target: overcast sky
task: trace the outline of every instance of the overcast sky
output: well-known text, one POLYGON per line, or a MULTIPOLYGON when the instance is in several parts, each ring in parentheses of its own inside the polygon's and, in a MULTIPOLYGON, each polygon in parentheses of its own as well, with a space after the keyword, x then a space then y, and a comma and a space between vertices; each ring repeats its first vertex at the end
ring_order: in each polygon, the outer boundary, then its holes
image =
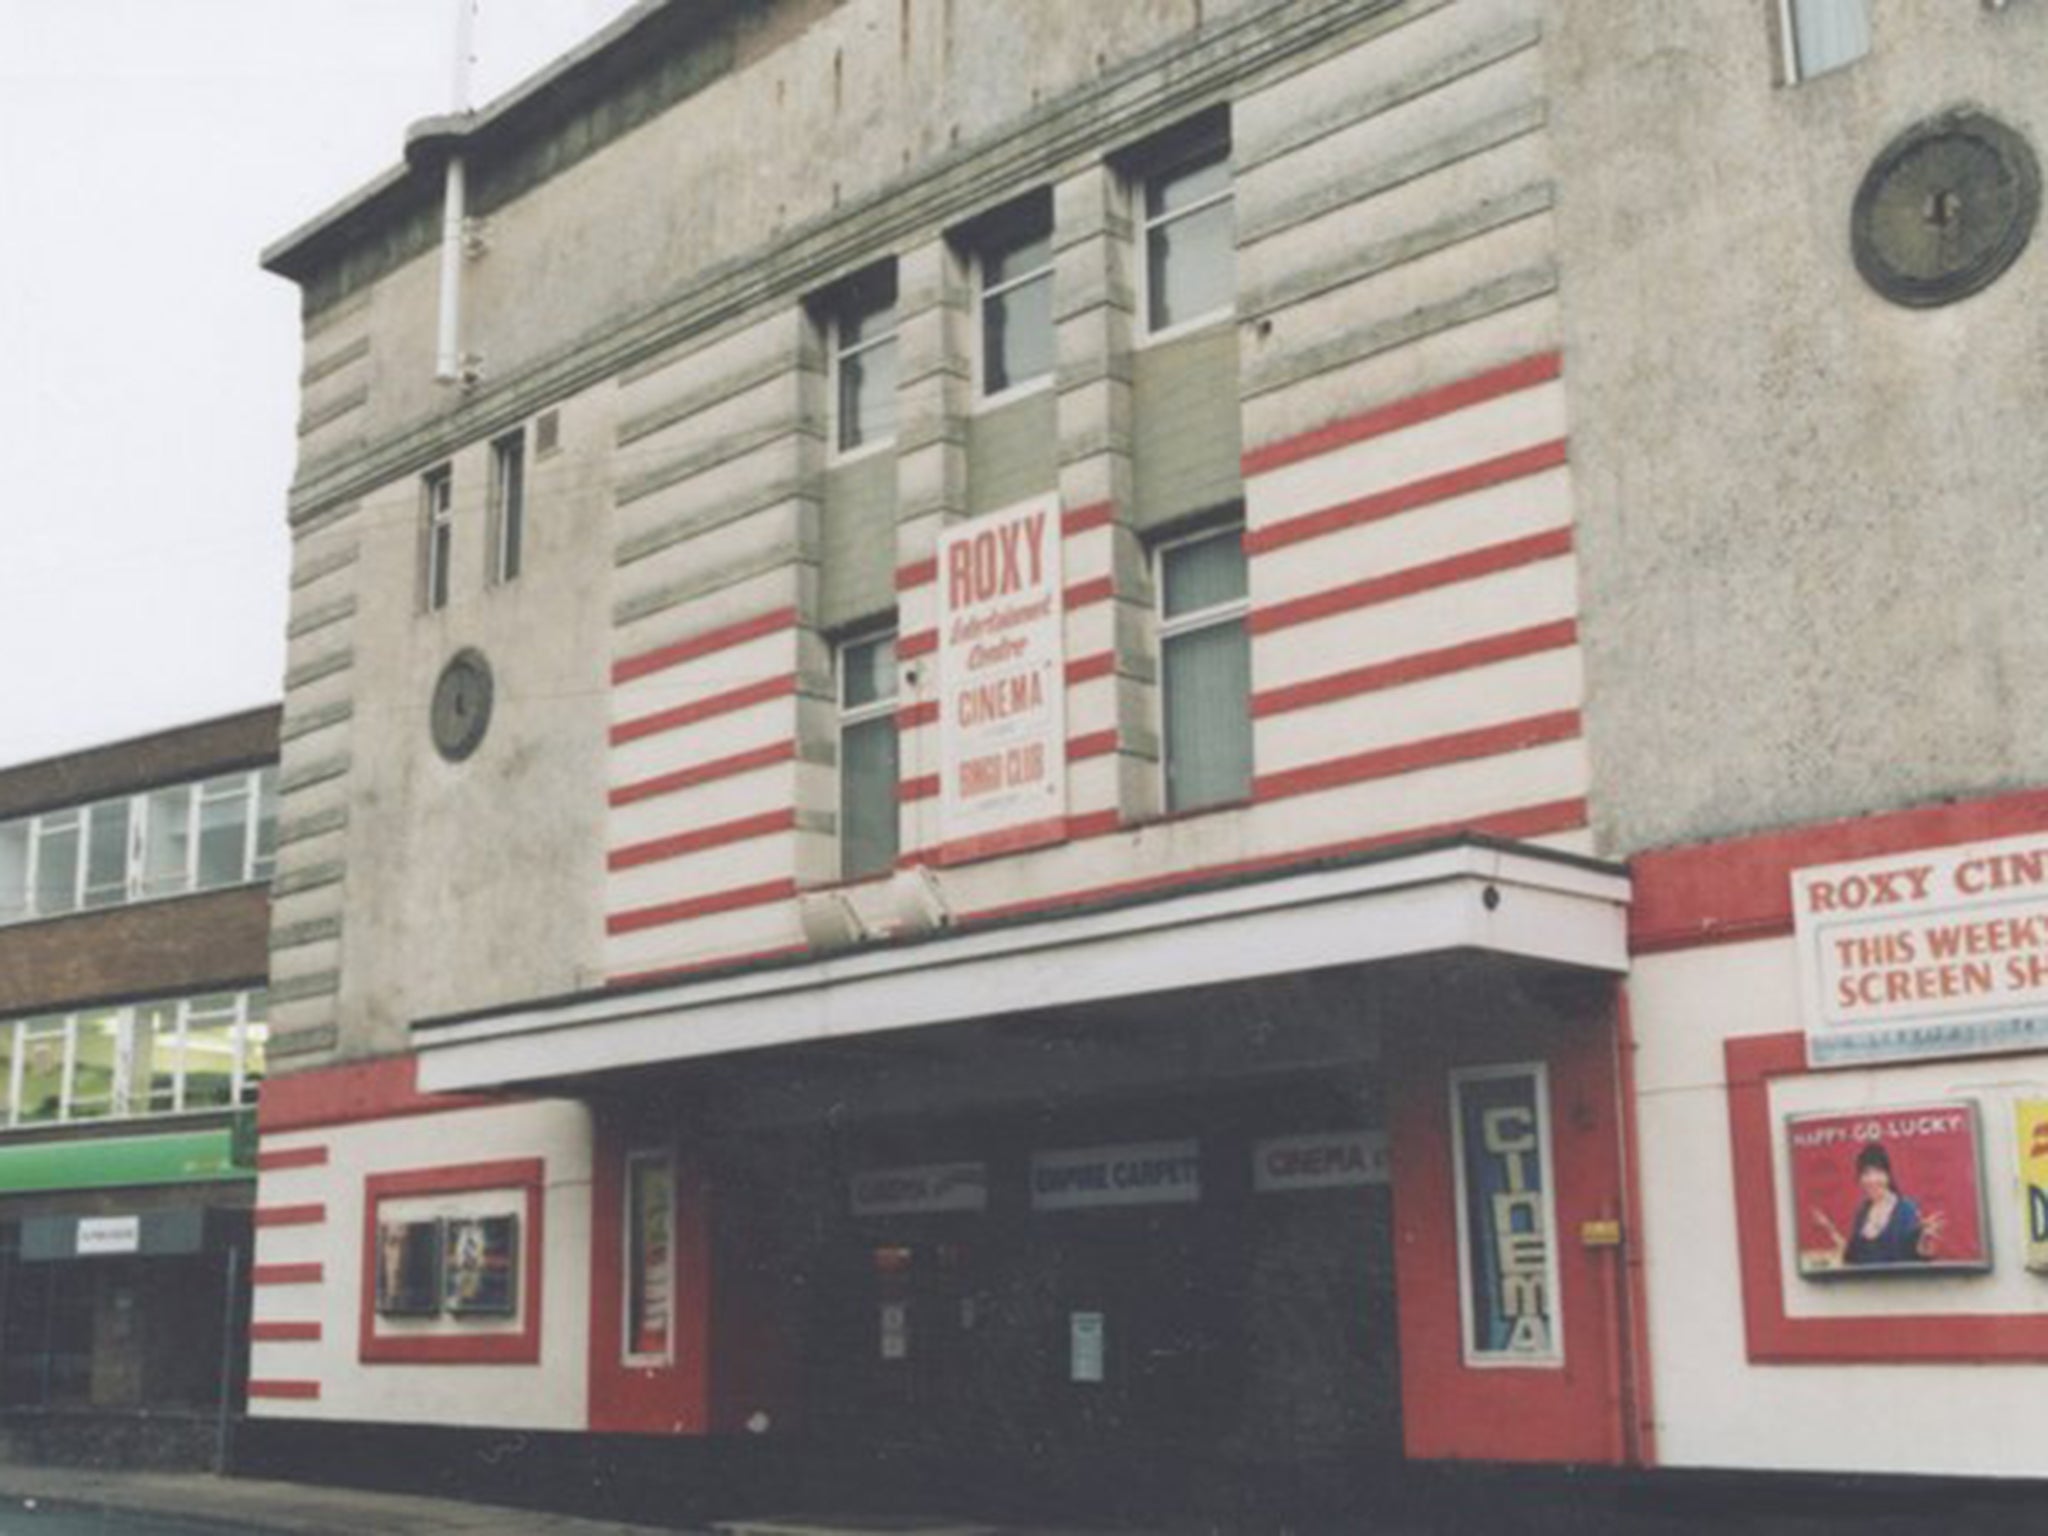
MULTIPOLYGON (((287 557, 284 505, 292 464, 299 345, 294 287, 257 269, 258 251, 398 160, 407 123, 450 107, 457 0, 0 0, 0 765, 19 762, 277 699, 281 688, 287 557)), ((480 105, 627 9, 631 0, 478 0, 473 101, 480 105)))

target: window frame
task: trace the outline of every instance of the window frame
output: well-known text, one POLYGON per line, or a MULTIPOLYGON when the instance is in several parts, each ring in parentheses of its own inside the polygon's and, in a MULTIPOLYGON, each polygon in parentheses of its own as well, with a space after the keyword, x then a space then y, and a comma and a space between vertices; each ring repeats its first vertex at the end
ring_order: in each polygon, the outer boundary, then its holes
POLYGON ((423 473, 420 478, 422 525, 422 611, 429 614, 443 611, 449 606, 452 596, 453 537, 453 482, 452 465, 444 463, 423 473))
POLYGON ((1246 563, 1246 590, 1243 596, 1185 614, 1169 617, 1166 612, 1167 595, 1166 564, 1171 551, 1226 537, 1237 538, 1241 550, 1246 526, 1240 518, 1225 522, 1209 521, 1160 539, 1152 547, 1153 621, 1158 657, 1158 780, 1161 806, 1167 816, 1189 815, 1244 804, 1249 799, 1256 768, 1251 715, 1246 714, 1247 770, 1243 794, 1190 805, 1175 805, 1167 715, 1169 708, 1166 657, 1169 642, 1186 635, 1231 624, 1243 626, 1249 646, 1249 559, 1246 563))
POLYGON ((990 353, 988 333, 989 302, 1038 281, 1044 281, 1055 298, 1057 255, 1052 201, 1049 190, 1020 199, 984 217, 956 240, 967 258, 971 275, 973 325, 971 329, 970 362, 973 377, 972 410, 978 414, 1054 388, 1058 370, 1057 346, 1058 322, 1053 303, 1048 303, 1048 325, 1051 360, 1045 372, 994 391, 987 389, 990 353), (1017 231, 1038 231, 1041 212, 1043 236, 1048 247, 1044 264, 991 285, 987 277, 990 256, 1013 247, 1031 244, 1039 235, 1017 238, 1017 231))
MULTIPOLYGON (((44 1012, 0 1018, 8 1056, 0 1115, 0 1132, 118 1120, 160 1120, 174 1116, 227 1114, 254 1104, 256 1089, 267 1074, 267 1060, 251 1074, 252 1046, 267 1048, 269 1036, 267 988, 244 988, 147 999, 112 1007, 82 1007, 59 1013, 44 1012), (227 1101, 194 1107, 187 1102, 187 1042, 196 1008, 218 1000, 229 1000, 229 1008, 200 1013, 201 1025, 227 1025, 232 1052, 227 1101), (25 1035, 30 1026, 61 1025, 61 1060, 56 1115, 47 1119, 24 1119, 21 1098, 26 1066, 25 1035), (80 1023, 103 1016, 114 1019, 113 1055, 107 1107, 101 1114, 74 1115, 80 1023), (138 1074, 140 1032, 150 1027, 158 1010, 171 1009, 176 1056, 169 1109, 152 1108, 149 1074, 138 1074)), ((58 1038, 54 1030, 42 1038, 58 1038)))
MULTIPOLYGON (((827 461, 834 465, 858 461, 895 448, 901 424, 893 405, 887 432, 862 442, 846 445, 847 414, 842 393, 845 360, 886 347, 900 348, 900 296, 894 259, 870 266, 844 280, 825 298, 821 307, 828 365, 827 461), (871 313, 888 316, 887 330, 847 346, 843 339, 849 317, 871 313), (886 276, 888 300, 869 309, 857 308, 859 299, 886 276)), ((899 390, 901 378, 899 349, 892 394, 899 390)))
POLYGON ((522 426, 490 440, 490 462, 488 516, 490 550, 489 581, 494 588, 514 582, 524 570, 528 455, 526 449, 526 427, 522 426))
POLYGON ((837 832, 836 876, 843 882, 875 879, 890 872, 902 850, 900 734, 894 722, 901 698, 900 659, 895 651, 901 638, 894 622, 867 626, 844 634, 833 645, 835 744, 835 824, 837 832), (897 741, 899 755, 895 782, 890 787, 890 802, 895 812, 895 830, 888 864, 878 869, 852 871, 847 865, 847 789, 845 740, 848 728, 872 724, 885 719, 897 741), (858 649, 886 642, 891 649, 890 686, 887 695, 854 707, 846 703, 848 655, 858 649))
POLYGON ((1235 281, 1227 302, 1163 327, 1153 325, 1152 232, 1228 202, 1232 207, 1230 254, 1234 275, 1236 250, 1234 205, 1237 188, 1233 162, 1233 142, 1227 122, 1217 122, 1191 132, 1170 148, 1142 155, 1134 161, 1127 176, 1132 203, 1137 310, 1133 345, 1140 348, 1176 339, 1233 319, 1237 312, 1235 281), (1224 188, 1188 206, 1155 217, 1148 212, 1148 192, 1155 183, 1184 172, 1212 155, 1217 157, 1227 173, 1224 188))
POLYGON ((1798 17, 1798 0, 1777 0, 1776 7, 1781 56, 1780 63, 1783 84, 1789 87, 1806 83, 1850 67, 1869 55, 1875 45, 1875 14, 1868 0, 1862 0, 1866 39, 1866 44, 1862 51, 1845 59, 1813 69, 1808 69, 1802 56, 1801 33, 1798 17))

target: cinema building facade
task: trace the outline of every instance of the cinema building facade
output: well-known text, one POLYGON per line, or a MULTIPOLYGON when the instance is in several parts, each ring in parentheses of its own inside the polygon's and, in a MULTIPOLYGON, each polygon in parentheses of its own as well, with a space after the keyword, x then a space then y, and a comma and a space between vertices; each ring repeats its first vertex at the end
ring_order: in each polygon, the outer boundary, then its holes
POLYGON ((267 1466, 445 1462, 518 1439, 518 1463, 656 1481, 718 1513, 749 1504, 744 1478, 821 1503, 1095 1510, 1358 1508, 1442 1461, 1873 1474, 2039 1474, 2008 1425, 2048 1380, 2048 1282, 2029 1267, 2019 1130, 2048 1074, 2031 1021, 2048 761, 2039 735, 2042 442, 2014 414, 2043 384, 2041 255, 2026 247, 2048 15, 1900 4, 1870 32, 1853 6, 1580 8, 1529 0, 1245 0, 1196 6, 786 0, 769 6, 653 2, 481 113, 416 128, 404 164, 265 253, 304 293, 306 344, 250 1400, 267 1466), (1963 232, 1931 256, 1857 197, 1932 201, 1963 232))

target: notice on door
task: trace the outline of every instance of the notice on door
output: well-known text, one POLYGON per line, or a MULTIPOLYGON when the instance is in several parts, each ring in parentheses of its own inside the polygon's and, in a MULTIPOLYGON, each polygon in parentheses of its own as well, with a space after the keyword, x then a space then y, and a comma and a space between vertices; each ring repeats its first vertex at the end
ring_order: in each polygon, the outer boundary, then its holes
POLYGON ((907 1359, 909 1352, 908 1310, 906 1303, 890 1302, 881 1304, 879 1315, 879 1341, 881 1358, 890 1361, 907 1359))
POLYGON ((1105 1380, 1106 1336, 1105 1315, 1099 1311, 1077 1311, 1070 1314, 1070 1381, 1077 1383, 1099 1384, 1105 1380))

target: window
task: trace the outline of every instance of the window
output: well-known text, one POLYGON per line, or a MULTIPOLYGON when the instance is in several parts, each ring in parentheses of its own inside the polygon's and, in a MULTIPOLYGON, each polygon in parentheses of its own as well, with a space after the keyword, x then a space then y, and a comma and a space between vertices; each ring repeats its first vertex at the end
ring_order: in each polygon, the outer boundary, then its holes
POLYGON ((269 879, 274 867, 276 839, 276 770, 267 768, 218 776, 200 783, 171 785, 140 794, 58 809, 0 824, 0 925, 269 879))
POLYGON ((1243 799, 1249 793, 1252 768, 1246 566, 1240 526, 1234 525, 1165 544, 1158 551, 1162 703, 1167 810, 1176 812, 1243 799))
POLYGON ((1804 80, 1850 64, 1867 53, 1872 45, 1869 0, 1784 0, 1781 25, 1784 38, 1786 79, 1791 82, 1804 80))
POLYGON ((492 447, 490 518, 491 542, 491 580, 500 585, 518 577, 522 560, 524 512, 525 446, 523 429, 494 440, 492 447))
POLYGON ((831 301, 828 322, 832 367, 835 422, 832 441, 838 453, 852 453, 891 441, 896 424, 897 346, 895 309, 897 293, 894 267, 892 263, 873 268, 846 283, 831 301))
POLYGON ((979 391, 984 398, 999 396, 1049 377, 1054 369, 1052 206, 1049 192, 1033 196, 990 218, 970 236, 978 287, 979 391))
POLYGON ((132 1006, 0 1022, 0 1127, 33 1125, 226 1108, 253 1102, 263 1077, 267 1037, 267 994, 257 991, 155 1001, 132 1006))
POLYGON ((1159 334, 1228 312, 1234 305, 1234 217, 1227 134, 1219 130, 1201 134, 1149 168, 1143 176, 1141 189, 1147 331, 1159 334))
POLYGON ((860 636, 841 645, 838 655, 839 695, 839 823, 842 878, 856 878, 892 869, 898 849, 898 743, 894 712, 896 689, 895 634, 860 636))
POLYGON ((453 528, 452 519, 452 476, 449 468, 443 467, 424 475, 422 482, 424 521, 424 587, 425 605, 428 611, 437 611, 446 607, 449 599, 453 528))

